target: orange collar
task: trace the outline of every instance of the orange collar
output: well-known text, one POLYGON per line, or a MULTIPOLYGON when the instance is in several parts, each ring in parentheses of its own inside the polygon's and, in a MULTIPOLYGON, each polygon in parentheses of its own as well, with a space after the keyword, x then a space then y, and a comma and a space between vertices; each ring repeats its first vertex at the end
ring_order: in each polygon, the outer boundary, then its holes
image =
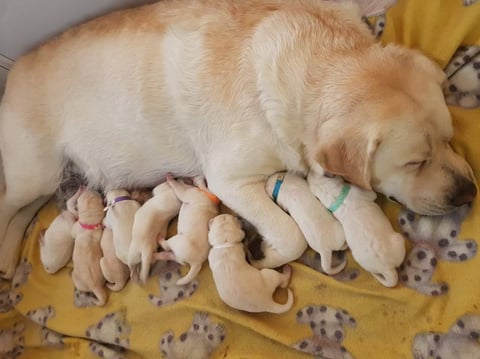
POLYGON ((198 189, 198 190, 204 193, 214 204, 219 205, 221 202, 219 198, 217 196, 210 192, 206 190, 199 188, 198 189))

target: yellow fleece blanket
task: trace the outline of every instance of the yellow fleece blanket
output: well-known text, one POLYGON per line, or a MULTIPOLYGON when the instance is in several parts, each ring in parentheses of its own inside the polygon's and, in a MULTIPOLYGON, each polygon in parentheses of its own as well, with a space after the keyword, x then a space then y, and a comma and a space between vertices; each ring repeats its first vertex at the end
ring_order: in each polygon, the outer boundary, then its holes
MULTIPOLYGON (((440 358, 480 358, 480 260, 475 239, 480 237, 480 206, 433 220, 417 217, 389 203, 381 203, 397 229, 408 235, 409 252, 403 266, 399 270, 400 284, 392 289, 382 287, 373 277, 358 266, 348 253, 348 267, 337 276, 329 277, 319 271, 318 258, 310 251, 293 265, 291 287, 295 295, 294 309, 282 315, 244 313, 227 307, 218 297, 208 265, 204 265, 199 277, 187 286, 179 287, 174 284, 182 268, 169 262, 158 264, 146 285, 140 286, 130 282, 121 292, 109 293, 109 302, 102 308, 91 306, 91 297, 75 292, 70 276, 71 264, 54 275, 47 274, 40 264, 38 238, 41 230, 47 228, 58 212, 52 202, 42 209, 26 235, 20 263, 12 283, 0 282, 0 358, 160 358, 291 358, 357 358, 361 359, 440 358)), ((384 14, 368 20, 383 42, 396 42, 421 50, 442 66, 449 76, 445 89, 456 129, 454 146, 471 164, 480 179, 480 1, 466 0, 400 0, 384 14)), ((285 300, 285 292, 279 290, 277 301, 285 300)))

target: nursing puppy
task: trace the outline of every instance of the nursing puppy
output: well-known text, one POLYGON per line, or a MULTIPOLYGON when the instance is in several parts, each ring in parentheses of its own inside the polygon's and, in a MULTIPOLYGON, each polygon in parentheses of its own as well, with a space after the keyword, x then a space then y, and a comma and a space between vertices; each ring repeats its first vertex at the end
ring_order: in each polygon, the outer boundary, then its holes
POLYGON ((322 203, 313 196, 306 179, 294 174, 288 173, 280 173, 270 176, 266 183, 266 190, 270 197, 284 210, 290 214, 297 224, 304 235, 307 243, 313 250, 320 254, 321 260, 321 266, 324 272, 331 275, 336 274, 343 270, 346 264, 346 260, 332 268, 332 252, 341 250, 346 248, 345 236, 341 224, 330 214, 322 203), (312 213, 323 214, 309 218, 312 213))
POLYGON ((92 292, 96 297, 95 304, 102 307, 106 302, 107 297, 106 292, 104 287, 105 281, 100 265, 100 261, 102 257, 102 251, 100 242, 103 228, 102 222, 104 217, 103 205, 103 201, 100 195, 94 191, 84 190, 78 199, 78 220, 74 225, 72 229, 72 234, 75 239, 75 243, 72 257, 73 263, 72 279, 76 289, 83 292, 92 292))
POLYGON ((106 227, 112 230, 113 234, 113 240, 115 248, 115 253, 118 259, 125 264, 128 264, 128 254, 130 245, 132 238, 132 231, 135 214, 140 207, 139 203, 131 198, 129 192, 125 190, 117 189, 108 191, 106 195, 106 199, 107 203, 106 212, 104 223, 106 227))
POLYGON ((168 226, 172 219, 178 215, 182 203, 169 183, 165 182, 153 188, 153 197, 147 200, 135 214, 132 232, 132 240, 129 248, 128 259, 128 265, 131 271, 132 279, 145 283, 149 274, 150 268, 153 258, 153 254, 157 252, 157 248, 160 240, 165 240, 167 235, 168 226))
POLYGON ((113 291, 120 291, 124 287, 130 276, 130 272, 128 266, 121 262, 116 255, 112 230, 108 228, 104 228, 100 242, 103 256, 100 260, 100 267, 104 277, 107 281, 106 286, 113 291))
POLYGON ((218 214, 219 199, 208 190, 203 177, 195 177, 193 181, 195 185, 188 185, 182 182, 177 182, 171 175, 167 175, 167 181, 174 191, 178 198, 182 203, 180 208, 177 229, 177 234, 167 240, 160 240, 160 244, 165 251, 154 254, 154 259, 161 260, 174 260, 181 264, 189 264, 190 268, 188 273, 184 277, 177 280, 176 285, 182 285, 187 284, 196 277, 200 270, 202 265, 207 259, 209 250, 208 237, 208 221, 218 214))
MULTIPOLYGON (((303 235, 293 219, 272 202, 265 191, 265 182, 272 173, 286 170, 306 176, 312 166, 317 165, 365 189, 372 189, 395 199, 417 213, 432 215, 444 214, 474 199, 476 188, 471 167, 447 145, 453 136, 452 120, 442 95, 441 84, 445 77, 440 68, 418 52, 395 45, 379 45, 362 21, 360 9, 352 3, 311 0, 178 0, 165 1, 104 16, 68 31, 17 60, 10 72, 0 109, 0 146, 5 184, 0 191, 0 273, 7 278, 12 277, 19 257, 22 235, 34 214, 57 188, 65 165, 72 161, 92 187, 105 189, 152 187, 163 181, 168 171, 179 177, 205 176, 210 190, 228 207, 254 225, 264 239, 262 249, 265 255, 256 266, 276 267, 296 259, 302 254, 303 235)), ((320 216, 324 213, 310 213, 308 217, 320 216)))
POLYGON ((245 253, 242 242, 245 235, 238 219, 228 214, 222 214, 210 220, 209 227, 208 241, 212 247, 208 256, 209 263, 217 290, 221 299, 228 305, 236 309, 251 312, 260 312, 283 313, 291 309, 294 300, 292 291, 288 288, 288 297, 286 303, 282 304, 273 301, 272 296, 277 287, 286 288, 290 280, 291 272, 291 267, 286 264, 283 268, 283 274, 272 269, 263 269, 259 270, 248 264, 245 258, 245 253))
POLYGON ((40 259, 46 272, 52 274, 64 267, 68 263, 72 257, 74 242, 74 238, 72 234, 72 230, 73 226, 77 220, 78 213, 77 206, 77 201, 84 188, 82 187, 66 202, 67 210, 62 210, 60 214, 56 217, 45 232, 40 234, 39 242, 40 246, 40 259))

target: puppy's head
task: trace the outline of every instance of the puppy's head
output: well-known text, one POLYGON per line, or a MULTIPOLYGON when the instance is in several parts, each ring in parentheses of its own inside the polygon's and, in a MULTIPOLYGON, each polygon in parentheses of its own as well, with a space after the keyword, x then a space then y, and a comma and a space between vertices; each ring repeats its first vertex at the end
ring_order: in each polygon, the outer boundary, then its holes
POLYGON ((209 232, 208 239, 211 246, 221 245, 228 243, 239 243, 244 239, 245 234, 241 227, 239 220, 235 217, 229 214, 222 214, 215 217, 209 221, 209 232))
POLYGON ((78 213, 79 217, 82 221, 88 218, 89 219, 97 220, 103 218, 104 214, 103 208, 103 201, 101 196, 95 191, 85 190, 79 197, 77 203, 78 209, 78 213))
POLYGON ((363 188, 375 190, 404 205, 415 212, 426 215, 441 215, 473 200, 477 191, 472 169, 463 158, 456 154, 450 145, 453 134, 452 120, 444 100, 441 87, 444 76, 440 69, 420 53, 394 45, 374 47, 361 56, 351 58, 349 64, 351 71, 343 70, 336 73, 338 84, 329 88, 333 95, 322 105, 326 120, 319 123, 317 130, 316 148, 311 153, 311 162, 320 164, 327 172, 342 176, 350 182, 363 188))

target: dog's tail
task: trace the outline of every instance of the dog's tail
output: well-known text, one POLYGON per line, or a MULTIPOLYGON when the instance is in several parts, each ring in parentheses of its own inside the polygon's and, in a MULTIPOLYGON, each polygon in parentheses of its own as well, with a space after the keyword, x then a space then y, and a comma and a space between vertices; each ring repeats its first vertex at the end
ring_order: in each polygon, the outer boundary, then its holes
POLYGON ((183 277, 178 280, 177 279, 176 285, 183 285, 187 284, 193 280, 197 275, 200 272, 202 265, 201 263, 190 264, 190 269, 188 273, 183 277))
POLYGON ((345 256, 344 260, 337 265, 332 267, 332 252, 330 251, 325 251, 321 254, 320 258, 322 270, 327 274, 332 275, 338 274, 340 272, 345 268, 347 261, 346 263, 346 258, 345 256))
POLYGON ((287 301, 283 304, 279 304, 281 303, 274 302, 271 308, 269 308, 268 312, 279 314, 284 313, 288 311, 292 308, 294 301, 294 296, 292 290, 289 288, 287 288, 287 301))

